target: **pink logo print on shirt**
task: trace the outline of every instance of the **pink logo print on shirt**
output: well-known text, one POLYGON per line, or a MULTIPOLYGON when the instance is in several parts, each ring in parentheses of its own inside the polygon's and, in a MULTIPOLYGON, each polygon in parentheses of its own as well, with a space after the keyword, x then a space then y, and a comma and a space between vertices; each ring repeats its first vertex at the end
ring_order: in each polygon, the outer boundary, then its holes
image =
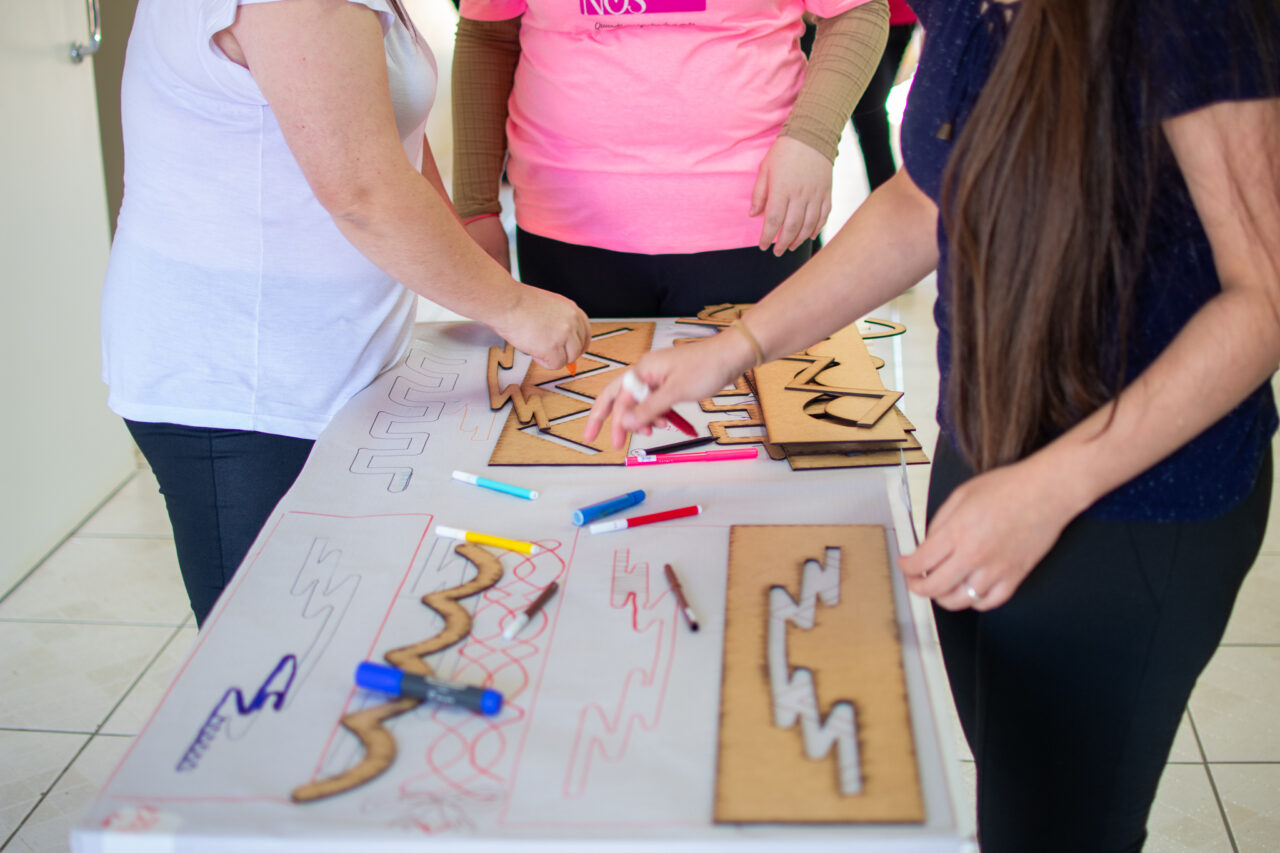
POLYGON ((706 0, 581 0, 580 5, 582 15, 613 15, 694 12, 706 12, 706 0))

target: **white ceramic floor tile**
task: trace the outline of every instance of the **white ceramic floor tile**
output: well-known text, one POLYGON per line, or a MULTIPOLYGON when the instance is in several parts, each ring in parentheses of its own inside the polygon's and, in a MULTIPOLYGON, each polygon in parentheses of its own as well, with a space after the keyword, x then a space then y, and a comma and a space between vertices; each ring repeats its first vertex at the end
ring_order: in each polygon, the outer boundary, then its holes
POLYGON ((77 535, 111 535, 172 537, 172 530, 167 513, 164 500, 154 475, 149 469, 142 469, 77 531, 77 535))
POLYGON ((7 838, 28 814, 88 739, 88 735, 33 732, 0 731, 0 767, 4 768, 0 786, 0 842, 7 838))
POLYGON ((77 536, 66 542, 51 555, 40 568, 0 604, 0 618, 157 623, 179 626, 191 612, 181 579, 172 540, 156 538, 102 538, 77 536))
POLYGON ((1274 853, 1280 849, 1280 764, 1248 764, 1234 765, 1213 764, 1209 767, 1216 784, 1240 853, 1274 853))
POLYGON ((1232 853, 1232 846, 1204 765, 1170 764, 1165 769, 1148 822, 1149 838, 1144 853, 1232 853))
POLYGON ((1246 578, 1238 597, 1223 640, 1224 644, 1280 644, 1280 554, 1269 554, 1263 553, 1258 559, 1246 578))
POLYGON ((1191 697, 1190 707, 1208 762, 1259 761, 1280 761, 1280 716, 1276 710, 1280 703, 1280 647, 1224 647, 1219 649, 1201 677, 1191 697))
POLYGON ((0 622, 0 670, 7 680, 0 694, 0 727, 90 733, 97 729, 173 633, 173 628, 144 626, 84 625, 70 623, 0 622))
POLYGON ((131 737, 94 737, 5 849, 4 853, 52 853, 69 850, 69 832, 84 810, 118 764, 131 743, 131 737))
POLYGON ((139 682, 129 693, 101 729, 101 734, 138 735, 160 702, 195 641, 198 632, 193 625, 181 629, 156 660, 146 671, 139 682))

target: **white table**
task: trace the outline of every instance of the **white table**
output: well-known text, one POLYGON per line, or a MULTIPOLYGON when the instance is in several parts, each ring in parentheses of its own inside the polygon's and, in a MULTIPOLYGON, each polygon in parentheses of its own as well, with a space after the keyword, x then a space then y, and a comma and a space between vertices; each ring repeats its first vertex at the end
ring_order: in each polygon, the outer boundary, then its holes
MULTIPOLYGON (((883 524, 891 544, 910 541, 908 497, 898 468, 795 472, 771 460, 649 467, 485 467, 507 411, 489 411, 485 380, 487 347, 500 342, 477 324, 422 324, 409 356, 350 402, 318 442, 298 482, 278 506, 152 718, 72 834, 73 850, 420 850, 428 839, 466 850, 595 848, 660 850, 765 849, 941 851, 967 848, 945 710, 949 700, 923 604, 911 601, 892 572, 926 817, 923 825, 727 826, 712 824, 728 529, 739 524, 883 524), (535 541, 552 550, 531 559, 505 551, 503 583, 466 603, 474 618, 471 638, 430 660, 441 677, 476 684, 487 678, 507 699, 497 718, 426 705, 391 722, 400 752, 390 771, 358 790, 303 806, 288 799, 295 786, 355 764, 363 750, 337 723, 342 713, 386 698, 353 688, 354 665, 433 634, 442 621, 419 603, 422 594, 455 585, 472 570, 431 527, 435 523, 535 541), (639 512, 700 502, 706 509, 699 517, 598 536, 570 524, 571 509, 637 488, 650 491, 639 512), (512 610, 503 600, 554 580, 561 591, 514 643, 502 643, 499 622, 512 610), (697 635, 686 631, 660 574, 666 562, 676 564, 703 626, 697 635), (453 480, 457 468, 541 490, 532 503, 453 480)), ((677 333, 670 321, 659 321, 654 346, 667 345, 677 333)), ((708 420, 693 407, 681 407, 696 424, 708 420)))

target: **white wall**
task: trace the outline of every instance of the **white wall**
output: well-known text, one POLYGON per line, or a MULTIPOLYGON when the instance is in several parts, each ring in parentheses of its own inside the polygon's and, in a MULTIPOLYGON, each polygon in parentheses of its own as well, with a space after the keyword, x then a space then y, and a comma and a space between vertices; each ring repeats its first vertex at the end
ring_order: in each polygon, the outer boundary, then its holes
POLYGON ((4 128, 0 133, 0 326, 0 400, 3 406, 0 430, 0 595, 4 594, 133 472, 135 465, 132 444, 121 422, 107 410, 100 372, 98 301, 108 251, 107 220, 92 61, 74 66, 66 56, 70 42, 88 39, 84 0, 0 3, 0 111, 4 128))

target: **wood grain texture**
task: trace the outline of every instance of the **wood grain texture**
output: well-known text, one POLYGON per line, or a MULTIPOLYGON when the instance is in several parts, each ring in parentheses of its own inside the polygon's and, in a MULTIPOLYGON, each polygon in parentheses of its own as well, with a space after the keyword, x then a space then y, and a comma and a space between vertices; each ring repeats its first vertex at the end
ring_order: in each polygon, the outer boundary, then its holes
POLYGON ((770 525, 731 527, 715 814, 718 823, 918 823, 925 820, 889 572, 890 566, 884 529, 878 526, 770 525), (825 717, 837 702, 848 701, 855 707, 862 789, 858 794, 840 794, 835 757, 806 758, 799 728, 777 728, 766 656, 770 588, 779 586, 798 599, 805 560, 823 561, 828 548, 840 549, 840 602, 834 606, 818 603, 812 630, 786 629, 789 666, 810 669, 816 687, 818 711, 825 717))

